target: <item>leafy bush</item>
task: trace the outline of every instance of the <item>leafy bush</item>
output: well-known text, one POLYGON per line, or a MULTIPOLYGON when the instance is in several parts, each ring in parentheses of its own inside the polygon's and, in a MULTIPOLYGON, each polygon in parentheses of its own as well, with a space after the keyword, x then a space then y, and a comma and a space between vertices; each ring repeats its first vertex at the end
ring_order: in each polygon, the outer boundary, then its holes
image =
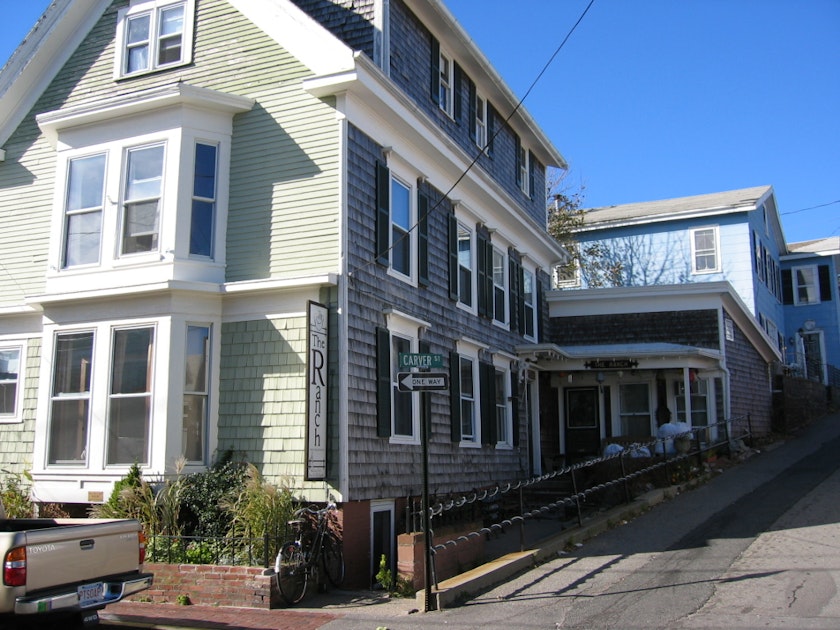
POLYGON ((27 472, 15 474, 7 474, 0 494, 7 518, 29 518, 33 516, 33 506, 30 497, 28 487, 25 487, 24 480, 29 484, 32 480, 31 475, 27 472))
POLYGON ((226 535, 229 523, 229 517, 222 505, 238 495, 244 482, 246 467, 244 463, 225 460, 217 463, 205 472, 185 476, 181 493, 181 522, 183 534, 187 536, 210 537, 222 537, 226 535))

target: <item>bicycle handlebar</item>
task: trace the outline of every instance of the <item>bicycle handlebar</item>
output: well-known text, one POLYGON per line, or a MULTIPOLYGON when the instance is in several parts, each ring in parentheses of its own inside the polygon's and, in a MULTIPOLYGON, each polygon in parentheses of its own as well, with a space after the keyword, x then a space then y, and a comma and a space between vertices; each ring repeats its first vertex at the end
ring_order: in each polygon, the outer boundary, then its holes
POLYGON ((337 508, 336 504, 331 501, 323 508, 318 508, 311 505, 299 509, 294 512, 295 516, 300 516, 306 513, 317 515, 320 517, 326 514, 327 512, 336 510, 337 508))

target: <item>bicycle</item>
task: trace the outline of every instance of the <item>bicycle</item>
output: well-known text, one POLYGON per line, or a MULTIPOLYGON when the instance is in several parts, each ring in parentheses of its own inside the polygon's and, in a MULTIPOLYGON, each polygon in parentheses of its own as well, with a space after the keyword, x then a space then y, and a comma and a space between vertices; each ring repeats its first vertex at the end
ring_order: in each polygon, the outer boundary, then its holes
POLYGON ((335 503, 331 502, 323 508, 304 507, 295 512, 295 519, 287 521, 295 533, 295 539, 282 544, 275 559, 275 576, 278 589, 282 598, 290 605, 296 604, 304 598, 310 578, 318 579, 321 569, 332 587, 339 587, 343 582, 345 574, 345 566, 341 543, 336 537, 329 526, 329 514, 337 509, 335 503), (311 523, 315 520, 314 535, 307 535, 312 528, 304 526, 311 523))

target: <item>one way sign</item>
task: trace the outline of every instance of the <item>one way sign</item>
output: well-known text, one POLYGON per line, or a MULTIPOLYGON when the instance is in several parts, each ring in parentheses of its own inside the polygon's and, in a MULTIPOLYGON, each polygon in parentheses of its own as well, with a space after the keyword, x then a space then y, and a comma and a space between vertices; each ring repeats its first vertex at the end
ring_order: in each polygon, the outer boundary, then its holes
POLYGON ((408 392, 414 391, 449 390, 448 373, 432 373, 400 372, 398 375, 398 386, 400 391, 408 392))

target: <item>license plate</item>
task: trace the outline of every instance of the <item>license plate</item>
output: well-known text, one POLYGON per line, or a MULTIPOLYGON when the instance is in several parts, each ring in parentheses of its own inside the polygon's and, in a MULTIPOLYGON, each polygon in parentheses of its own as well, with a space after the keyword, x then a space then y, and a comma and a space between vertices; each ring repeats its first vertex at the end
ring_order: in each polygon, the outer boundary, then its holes
POLYGON ((79 586, 78 588, 79 606, 84 607, 89 606, 101 602, 104 598, 104 586, 102 582, 96 582, 98 583, 87 584, 79 586))

